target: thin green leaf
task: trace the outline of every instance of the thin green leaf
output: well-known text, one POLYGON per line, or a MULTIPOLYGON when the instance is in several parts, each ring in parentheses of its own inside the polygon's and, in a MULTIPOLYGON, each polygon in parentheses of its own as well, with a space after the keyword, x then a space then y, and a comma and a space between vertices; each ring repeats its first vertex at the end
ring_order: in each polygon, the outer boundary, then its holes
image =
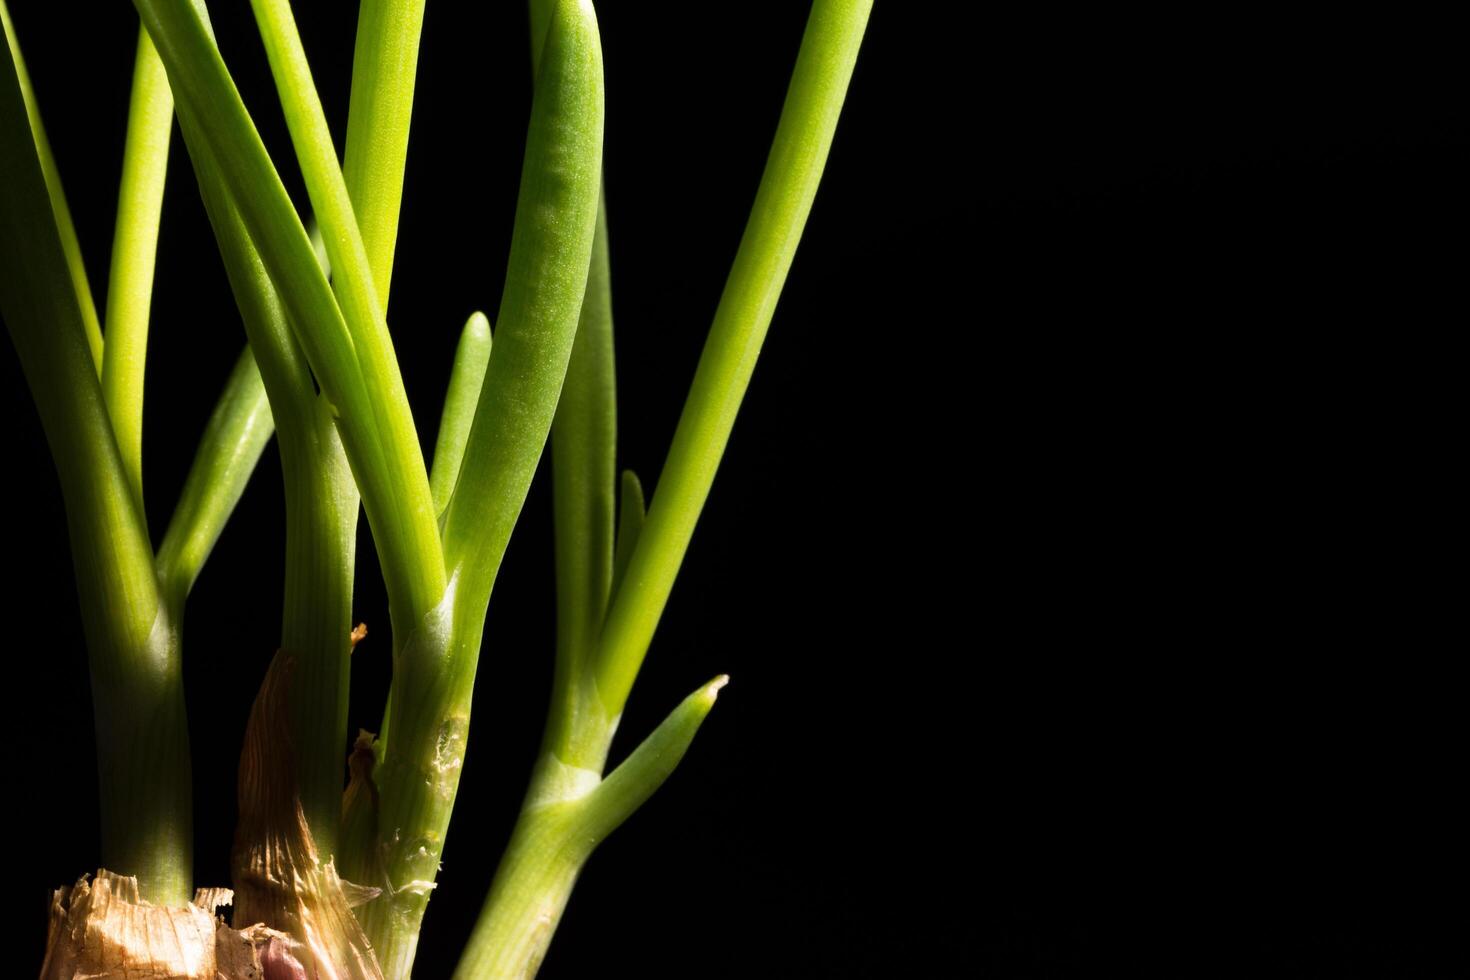
POLYGON ((612 771, 582 803, 581 829, 589 841, 600 841, 624 822, 668 779, 687 751, 704 720, 712 709, 720 691, 729 681, 728 675, 720 675, 691 694, 618 766, 612 771))
POLYGON ((626 580, 609 609, 598 658, 597 686, 609 714, 620 714, 663 611, 722 456, 813 201, 822 174, 871 8, 872 0, 815 0, 760 186, 639 539, 626 571, 626 580))
POLYGON ((146 350, 155 261, 173 117, 173 100, 165 72, 145 29, 140 28, 137 48, 106 307, 106 346, 101 375, 103 393, 135 496, 142 502, 142 427, 146 350))
POLYGON ((457 481, 466 444, 492 352, 492 336, 490 323, 483 313, 476 312, 469 317, 463 328, 456 351, 437 436, 430 479, 430 484, 436 512, 442 516, 447 507, 457 481))
POLYGON ((369 265, 381 306, 387 310, 416 78, 417 59, 425 5, 424 0, 363 0, 359 9, 351 95, 343 173, 367 253, 369 265))
POLYGON ((254 245, 242 214, 190 107, 181 103, 179 117, 195 175, 252 352, 270 402, 272 414, 284 440, 294 438, 294 433, 312 430, 316 413, 316 388, 307 359, 289 325, 286 307, 272 282, 264 260, 254 245))
MULTIPOLYGON (((427 595, 443 596, 443 561, 437 561, 438 536, 432 513, 428 515, 431 543, 418 530, 414 507, 400 508, 402 484, 422 480, 425 512, 433 511, 418 449, 407 455, 387 452, 377 415, 388 408, 377 402, 363 375, 353 334, 311 249, 310 242, 198 10, 187 0, 135 0, 167 70, 182 119, 187 111, 196 117, 195 138, 185 134, 192 155, 204 141, 284 304, 294 332, 325 395, 337 413, 342 440, 374 529, 395 621, 413 618, 402 606, 414 606, 427 595), (409 458, 420 460, 417 476, 409 458)), ((334 280, 356 281, 352 294, 363 299, 363 264, 355 277, 339 254, 332 259, 334 280)), ((333 222, 331 239, 342 233, 357 243, 346 247, 360 258, 363 250, 351 223, 333 222)), ((377 305, 369 283, 367 303, 377 305)), ((359 324, 361 334, 375 329, 359 324)))
POLYGON ((573 665, 587 658, 594 650, 611 588, 616 506, 616 388, 605 208, 600 205, 587 282, 575 339, 551 433, 558 621, 557 648, 570 680, 573 665))
POLYGON ((616 483, 616 395, 605 211, 600 204, 588 279, 575 340, 552 429, 552 465, 557 613, 556 654, 552 701, 546 725, 546 741, 550 750, 575 767, 601 768, 613 726, 604 718, 585 666, 593 657, 612 585, 616 483))
POLYGON ((308 365, 287 322, 287 314, 207 145, 200 136, 191 110, 181 105, 180 118, 204 201, 277 424, 286 494, 286 564, 281 646, 298 657, 291 695, 291 740, 295 747, 297 788, 314 840, 327 851, 334 852, 340 815, 341 748, 347 725, 349 631, 359 497, 327 405, 317 396, 308 365))
POLYGON ((683 757, 728 678, 720 676, 687 697, 625 761, 599 783, 596 771, 576 770, 549 758, 544 759, 469 941, 453 976, 458 980, 496 980, 533 977, 547 949, 573 887, 596 845, 634 813, 667 779, 683 757))
POLYGON ((508 272, 494 343, 456 485, 444 522, 444 548, 455 586, 442 609, 424 616, 395 665, 389 737, 377 774, 380 793, 379 843, 390 886, 386 895, 362 909, 363 921, 387 976, 407 977, 412 966, 420 923, 434 881, 457 786, 487 603, 499 563, 549 432, 579 316, 596 223, 603 112, 602 65, 595 15, 589 0, 559 0, 533 104, 508 272))
POLYGON ((461 577, 456 602, 465 610, 483 609, 549 432, 573 343, 584 295, 596 224, 604 110, 602 64, 594 11, 587 0, 560 0, 550 28, 534 98, 505 288, 497 324, 495 356, 491 359, 454 496, 445 519, 444 539, 447 565, 461 577))
POLYGON ((183 602, 229 518, 275 429, 264 386, 248 346, 240 355, 213 410, 159 551, 156 563, 169 607, 178 615, 182 613, 183 602))
POLYGON ((186 902, 191 892, 191 796, 188 740, 177 629, 162 605, 146 528, 126 475, 101 390, 80 306, 13 59, 8 52, 0 62, 0 307, 37 406, 60 479, 94 687, 103 857, 108 866, 139 877, 142 894, 150 901, 171 904, 186 902))
POLYGON ((313 218, 307 224, 308 237, 317 260, 325 275, 330 279, 331 273, 330 261, 319 224, 313 218))
POLYGON ((24 102, 28 121, 44 178, 45 190, 51 204, 68 272, 79 306, 81 323, 96 373, 101 374, 103 358, 103 339, 99 320, 70 212, 18 41, 5 1, 0 0, 0 17, 24 102))
POLYGON ((95 578, 107 598, 98 600, 104 606, 120 601, 128 607, 108 610, 112 625, 140 640, 152 630, 158 603, 153 557, 141 516, 130 491, 81 322, 82 317, 36 147, 31 137, 15 63, 8 57, 0 67, 0 307, 33 394, 67 500, 73 546, 79 557, 79 578, 95 578))
POLYGON ((620 497, 620 506, 611 594, 615 595, 620 588, 645 518, 645 501, 641 483, 633 471, 625 470, 622 475, 620 497))
POLYGON ((251 0, 313 207, 321 223, 333 273, 332 284, 351 337, 386 466, 385 474, 388 507, 364 493, 375 538, 395 558, 384 565, 393 616, 403 634, 442 599, 446 583, 437 520, 420 445, 364 243, 290 7, 286 0, 251 0))

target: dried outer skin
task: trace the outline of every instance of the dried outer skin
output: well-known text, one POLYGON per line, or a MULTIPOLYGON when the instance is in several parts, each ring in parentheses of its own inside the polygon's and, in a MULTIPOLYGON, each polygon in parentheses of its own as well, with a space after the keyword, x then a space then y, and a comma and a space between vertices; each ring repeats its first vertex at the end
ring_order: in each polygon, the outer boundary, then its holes
POLYGON ((341 880, 332 861, 321 862, 300 801, 288 739, 289 685, 293 662, 287 651, 279 651, 273 659, 250 714, 239 770, 239 815, 232 863, 237 921, 258 922, 288 935, 295 945, 274 942, 265 948, 266 977, 356 980, 381 980, 383 976, 370 945, 351 908, 377 895, 376 889, 365 889, 341 880))
POLYGON ((140 899, 137 879, 99 870, 94 881, 82 880, 54 892, 41 980, 383 980, 377 961, 351 908, 376 897, 379 891, 340 880, 332 861, 321 861, 311 836, 296 788, 289 743, 280 736, 286 727, 292 658, 278 651, 263 682, 250 716, 240 768, 240 815, 232 864, 237 889, 199 888, 192 906, 158 907, 140 899), (235 921, 256 923, 240 931, 223 924, 215 910, 233 902, 235 921))
POLYGON ((377 847, 379 796, 374 779, 374 770, 377 764, 375 734, 360 730, 348 760, 350 778, 343 796, 338 839, 339 853, 336 858, 339 873, 352 881, 365 882, 387 880, 377 847))
POLYGON ((233 902, 230 888, 200 888, 189 907, 159 907, 140 899, 137 879, 100 869, 92 883, 84 875, 74 886, 59 888, 53 893, 46 954, 40 980, 294 980, 310 976, 290 969, 298 943, 289 936, 260 924, 238 931, 226 926, 217 915, 218 908, 233 902))
POLYGON ((137 879, 99 870, 92 883, 84 875, 74 886, 58 888, 53 894, 46 953, 40 980, 145 980, 158 977, 173 980, 218 980, 215 947, 217 920, 212 910, 193 905, 177 908, 154 906, 140 899, 137 879))

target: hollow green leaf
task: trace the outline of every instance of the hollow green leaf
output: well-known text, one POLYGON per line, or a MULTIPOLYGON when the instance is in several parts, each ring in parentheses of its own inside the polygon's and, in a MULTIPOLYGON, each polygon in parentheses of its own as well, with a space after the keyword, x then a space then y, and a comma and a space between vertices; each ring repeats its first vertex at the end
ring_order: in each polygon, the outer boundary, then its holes
POLYGON ((443 516, 459 475, 462 459, 492 351, 492 336, 490 323, 483 313, 477 312, 470 316, 464 326, 457 346, 441 416, 433 459, 430 482, 436 513, 443 516))
POLYGON ((729 681, 728 675, 720 675, 689 695, 624 761, 608 774, 583 803, 579 826, 587 840, 599 842, 624 822, 668 779, 687 751, 700 727, 712 709, 720 691, 729 681))
POLYGON ((69 276, 79 307, 81 323, 95 371, 100 374, 103 360, 103 339, 99 320, 74 226, 54 158, 9 12, 4 1, 0 0, 0 16, 24 103, 29 126, 43 175, 46 195, 51 204, 69 276))
POLYGON ((61 482, 94 691, 103 858, 108 866, 139 877, 144 896, 155 902, 186 902, 190 893, 192 835, 189 754, 177 629, 161 602, 150 543, 113 434, 74 283, 13 58, 9 51, 0 60, 0 311, 19 355, 61 482))
POLYGON ((551 427, 579 319, 595 231, 601 161, 604 100, 602 63, 595 16, 588 0, 561 0, 552 21, 535 91, 503 299, 496 321, 496 343, 465 452, 458 484, 445 519, 444 540, 448 567, 460 576, 458 602, 467 610, 483 609, 551 427))
POLYGON ((590 265, 576 336, 551 431, 558 622, 557 641, 563 674, 570 680, 570 671, 593 652, 611 588, 616 506, 616 387, 605 207, 600 206, 590 265))
POLYGON ((265 389, 248 346, 240 355, 213 410, 157 556, 156 565, 170 608, 180 615, 185 598, 229 518, 275 429, 265 389))
POLYGON ((871 9, 871 0, 815 0, 760 186, 639 538, 626 570, 626 580, 609 609, 598 656, 597 687, 609 714, 620 714, 664 608, 718 468, 819 184, 871 9))
POLYGON ((333 288, 352 343, 384 466, 381 475, 386 492, 381 499, 363 492, 376 542, 390 557, 383 563, 393 616, 401 627, 417 621, 442 598, 446 584, 438 526, 422 452, 367 252, 326 119, 287 0, 251 0, 284 113, 331 264, 333 288))
POLYGON ((135 496, 142 502, 142 426, 146 351, 155 261, 173 118, 173 102, 165 71, 144 29, 139 31, 106 305, 106 342, 101 377, 103 393, 135 496))
POLYGON ((645 518, 645 501, 641 484, 633 470, 624 470, 621 478, 620 505, 612 584, 612 592, 614 596, 620 587, 635 546, 645 518))
POLYGON ((387 310, 415 88, 419 44, 425 5, 424 0, 363 0, 359 9, 343 174, 359 225, 380 303, 387 310))

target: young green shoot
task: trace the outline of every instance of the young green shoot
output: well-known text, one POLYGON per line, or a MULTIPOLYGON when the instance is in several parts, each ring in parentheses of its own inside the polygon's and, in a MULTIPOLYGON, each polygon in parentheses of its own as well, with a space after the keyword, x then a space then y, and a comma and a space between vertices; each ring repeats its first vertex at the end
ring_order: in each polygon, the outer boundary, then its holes
POLYGON ((140 28, 106 307, 105 328, 106 355, 101 375, 103 393, 135 496, 142 502, 142 429, 145 356, 158 234, 173 119, 173 101, 164 70, 145 31, 140 28))
MULTIPOLYGON (((817 189, 868 18, 871 0, 817 0, 812 10, 767 166, 649 512, 644 516, 642 488, 631 473, 625 474, 618 540, 614 544, 615 428, 611 304, 607 270, 606 219, 602 216, 575 349, 553 441, 558 601, 557 667, 543 750, 509 846, 455 976, 462 979, 532 977, 540 965, 576 878, 593 848, 662 784, 684 753, 726 677, 701 688, 604 780, 602 774, 618 721, 708 494, 817 189)), ((533 57, 544 8, 532 0, 533 57)))
MULTIPOLYGON (((121 449, 140 401, 130 396, 109 405, 100 377, 109 371, 74 232, 8 11, 0 2, 8 53, 0 73, 0 211, 0 306, 41 416, 65 502, 92 678, 99 765, 103 860, 138 878, 142 896, 156 902, 183 902, 192 894, 192 825, 189 751, 181 672, 182 604, 241 493, 271 432, 271 418, 247 358, 236 367, 210 420, 184 490, 156 558, 144 525, 138 467, 121 449)), ((164 167, 156 148, 166 97, 158 91, 147 46, 140 44, 134 106, 142 106, 129 129, 125 160, 133 162, 133 175, 123 181, 120 240, 151 243, 157 238, 157 188, 164 167)), ((139 297, 151 288, 151 262, 142 262, 116 275, 124 321, 147 312, 139 297)), ((142 343, 135 343, 130 353, 129 372, 141 373, 142 343)), ((139 330, 135 319, 119 333, 139 330)))
POLYGON ((43 177, 46 196, 50 199, 55 227, 60 238, 67 274, 76 295, 84 332, 95 369, 100 375, 102 368, 102 332, 71 214, 14 28, 4 0, 0 0, 0 19, 25 107, 28 124, 43 177))
POLYGON ((189 749, 181 673, 183 604, 273 433, 278 437, 287 505, 281 641, 256 701, 241 767, 241 821, 233 856, 238 914, 290 934, 305 971, 407 980, 458 794, 488 602, 548 438, 553 472, 557 614, 554 685, 541 748, 519 817, 456 975, 461 979, 533 977, 590 854, 671 776, 729 678, 701 685, 609 772, 612 740, 708 494, 819 185, 872 0, 815 0, 753 209, 651 502, 633 472, 619 474, 609 226, 602 185, 604 86, 601 39, 591 0, 530 0, 534 88, 506 277, 495 324, 477 312, 462 327, 428 469, 387 322, 425 3, 421 0, 361 0, 344 155, 339 159, 288 0, 251 0, 313 216, 298 214, 223 60, 202 0, 137 0, 139 33, 103 329, 14 27, 0 0, 7 52, 0 79, 0 307, 38 409, 65 500, 96 706, 104 862, 139 881, 142 899, 182 906, 192 893, 189 749), (144 523, 143 396, 160 219, 174 113, 249 343, 230 373, 156 555, 144 523), (378 734, 358 737, 343 795, 358 507, 365 509, 389 598, 394 676, 378 734))

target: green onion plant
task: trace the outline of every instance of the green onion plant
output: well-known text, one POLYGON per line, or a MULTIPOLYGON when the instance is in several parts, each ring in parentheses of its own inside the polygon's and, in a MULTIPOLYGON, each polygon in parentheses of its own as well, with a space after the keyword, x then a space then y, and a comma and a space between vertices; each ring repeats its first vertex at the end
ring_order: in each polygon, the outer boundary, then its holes
POLYGON ((638 475, 617 468, 609 219, 602 197, 604 81, 597 20, 590 0, 530 0, 531 47, 535 84, 503 297, 493 319, 476 312, 463 327, 427 462, 385 317, 390 295, 424 0, 361 0, 344 152, 336 151, 288 0, 251 0, 311 209, 297 212, 223 60, 203 0, 134 0, 141 19, 107 292, 96 302, 14 28, 1 0, 8 57, 0 70, 0 307, 39 412, 64 497, 95 701, 103 859, 109 871, 136 878, 143 901, 182 907, 192 896, 190 762, 182 679, 184 602, 272 434, 278 437, 286 495, 286 570, 280 646, 252 716, 285 728, 276 748, 254 728, 242 761, 240 815, 233 858, 236 928, 257 922, 292 938, 291 954, 324 975, 409 977, 459 787, 488 600, 547 439, 552 459, 557 615, 553 693, 540 751, 518 819, 455 975, 462 978, 534 976, 579 873, 594 848, 647 800, 678 764, 727 678, 704 682, 610 772, 608 751, 712 483, 819 183, 872 0, 814 0, 764 174, 665 462, 647 499, 638 475), (175 117, 244 328, 246 344, 211 416, 180 498, 156 548, 143 513, 143 384, 160 210, 175 117), (360 507, 367 517, 390 602, 393 679, 376 735, 361 735, 347 762, 354 544, 360 507))

